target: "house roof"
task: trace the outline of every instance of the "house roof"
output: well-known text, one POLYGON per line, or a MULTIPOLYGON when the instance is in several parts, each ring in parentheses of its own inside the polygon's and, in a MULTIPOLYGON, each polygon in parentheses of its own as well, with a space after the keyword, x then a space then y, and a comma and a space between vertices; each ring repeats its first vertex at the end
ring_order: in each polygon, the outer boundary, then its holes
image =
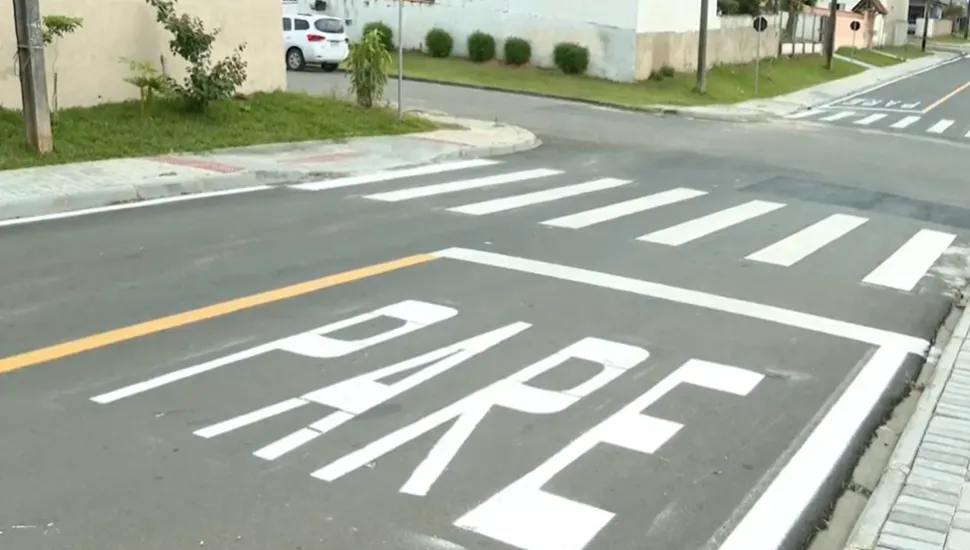
POLYGON ((860 0, 851 11, 858 12, 869 10, 874 10, 883 15, 888 15, 888 10, 883 3, 882 0, 860 0))

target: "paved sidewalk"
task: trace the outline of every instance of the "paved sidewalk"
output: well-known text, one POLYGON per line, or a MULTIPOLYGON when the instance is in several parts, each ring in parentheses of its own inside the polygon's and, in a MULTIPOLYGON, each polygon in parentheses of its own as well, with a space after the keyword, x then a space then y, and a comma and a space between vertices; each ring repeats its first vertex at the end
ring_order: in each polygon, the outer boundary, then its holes
POLYGON ((917 409, 901 435, 888 466, 870 498, 845 550, 970 550, 970 411, 970 342, 966 339, 970 328, 970 315, 965 312, 958 323, 920 400, 917 409))
POLYGON ((681 108, 669 107, 670 111, 683 115, 694 116, 700 118, 749 121, 762 120, 789 115, 804 109, 831 102, 849 95, 855 94, 911 76, 919 72, 926 71, 946 63, 953 62, 963 58, 966 53, 946 52, 936 52, 932 55, 915 59, 892 66, 871 69, 855 75, 789 94, 769 99, 753 100, 733 105, 725 105, 681 108))
POLYGON ((493 122, 454 118, 438 113, 420 113, 445 125, 446 129, 410 135, 360 138, 327 142, 309 142, 267 145, 229 149, 197 154, 176 154, 145 158, 129 158, 0 171, 0 220, 57 213, 135 201, 214 191, 226 191, 256 186, 291 184, 359 173, 432 163, 451 159, 501 155, 533 149, 541 143, 535 135, 522 128, 493 122))

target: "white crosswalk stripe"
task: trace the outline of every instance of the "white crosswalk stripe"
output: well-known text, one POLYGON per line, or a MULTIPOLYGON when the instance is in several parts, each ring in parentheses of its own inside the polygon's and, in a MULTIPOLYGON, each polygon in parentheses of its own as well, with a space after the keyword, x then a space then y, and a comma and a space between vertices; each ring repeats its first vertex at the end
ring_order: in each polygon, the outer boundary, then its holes
POLYGON ((858 120, 853 123, 860 125, 870 125, 875 122, 877 122, 887 117, 889 115, 882 113, 876 113, 878 114, 873 114, 866 117, 858 120))
MULTIPOLYGON (((877 128, 881 127, 893 130, 904 130, 912 128, 917 131, 921 128, 924 133, 940 136, 947 134, 958 126, 958 121, 950 119, 927 120, 920 114, 906 115, 902 112, 891 113, 887 112, 863 112, 849 110, 841 111, 830 108, 822 108, 820 109, 803 111, 786 116, 785 118, 793 120, 800 120, 812 118, 819 122, 837 122, 850 123, 855 126, 861 126, 877 128), (923 127, 921 122, 928 125, 923 127)), ((970 131, 966 131, 960 137, 970 139, 970 131)))
POLYGON ((658 231, 639 237, 637 240, 674 246, 678 246, 784 207, 785 204, 755 200, 698 218, 658 231))
POLYGON ((630 180, 623 180, 611 178, 605 178, 589 182, 503 198, 491 200, 450 208, 449 211, 472 215, 483 215, 515 209, 523 207, 572 197, 592 192, 614 188, 632 183, 630 180))
POLYGON ((890 128, 897 129, 904 129, 919 121, 923 117, 917 116, 907 116, 889 126, 890 128))
POLYGON ((956 122, 952 120, 940 120, 928 129, 926 132, 936 134, 942 134, 956 122))
MULTIPOLYGON (((537 223, 554 228, 580 230, 639 215, 628 223, 649 223, 652 213, 672 206, 682 212, 696 204, 706 213, 686 220, 678 213, 679 223, 635 237, 637 241, 674 247, 706 245, 692 243, 717 234, 758 241, 742 260, 789 269, 803 263, 811 267, 815 253, 845 244, 842 238, 855 231, 879 231, 870 218, 842 213, 829 214, 800 228, 780 229, 785 233, 774 237, 760 231, 729 231, 734 227, 777 212, 789 205, 779 202, 752 200, 728 205, 712 212, 709 203, 723 201, 724 195, 684 187, 638 192, 637 181, 608 177, 576 181, 562 170, 543 168, 503 171, 502 162, 482 159, 461 161, 360 175, 290 186, 305 191, 330 190, 396 181, 397 189, 369 194, 362 198, 390 203, 481 190, 498 196, 485 200, 444 207, 449 212, 472 216, 484 216, 542 205, 570 212, 537 223), (533 181, 545 188, 523 193, 508 193, 509 184, 533 181), (574 201, 602 198, 599 206, 578 210, 569 207, 574 201), (639 195, 621 200, 610 197, 617 192, 639 195), (450 175, 465 170, 471 176, 461 180, 450 175), (428 178, 452 178, 444 183, 427 183, 428 178), (481 174, 480 169, 490 168, 492 173, 481 174)), ((955 234, 922 228, 886 258, 868 258, 861 283, 911 293, 958 238, 955 234)), ((784 226, 783 216, 770 218, 774 228, 784 226)), ((849 257, 866 256, 863 251, 853 251, 849 257)), ((216 433, 223 427, 215 426, 207 429, 216 433)), ((271 446, 263 451, 272 454, 275 448, 271 446)), ((656 215, 669 217, 665 210, 656 215)))
POLYGON ((842 120, 856 115, 855 111, 843 111, 824 117, 819 120, 826 122, 830 122, 842 120))
POLYGON ((460 180, 447 183, 426 186, 364 196, 368 199, 390 202, 409 200, 485 187, 497 186, 561 174, 558 170, 542 168, 489 176, 467 180, 460 180))
POLYGON ((583 228, 653 209, 698 197, 706 194, 707 192, 684 188, 675 189, 613 204, 541 222, 544 225, 574 229, 583 228))

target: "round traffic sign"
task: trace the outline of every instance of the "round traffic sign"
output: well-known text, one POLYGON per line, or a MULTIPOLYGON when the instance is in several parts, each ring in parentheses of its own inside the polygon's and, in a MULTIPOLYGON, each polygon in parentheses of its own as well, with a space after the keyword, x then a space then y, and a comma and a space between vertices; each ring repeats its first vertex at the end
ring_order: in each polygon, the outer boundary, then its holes
POLYGON ((768 24, 767 20, 764 16, 759 16, 753 19, 753 28, 758 32, 763 32, 767 28, 768 24))
POLYGON ((853 32, 858 31, 861 27, 861 23, 858 21, 852 21, 850 24, 850 28, 853 32))

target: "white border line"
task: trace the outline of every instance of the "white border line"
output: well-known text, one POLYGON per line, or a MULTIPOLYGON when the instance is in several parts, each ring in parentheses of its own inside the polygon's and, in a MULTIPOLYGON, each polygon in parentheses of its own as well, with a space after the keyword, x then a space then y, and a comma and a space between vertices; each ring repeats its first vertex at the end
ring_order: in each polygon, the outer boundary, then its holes
POLYGON ((611 274, 563 265, 483 251, 460 248, 450 248, 430 254, 435 256, 533 274, 600 287, 743 316, 878 346, 889 346, 922 356, 927 353, 930 343, 924 339, 778 307, 611 274))
POLYGON ((144 200, 120 204, 33 216, 3 220, 0 220, 0 228, 83 216, 104 213, 161 205, 201 199, 228 196, 272 189, 270 185, 257 185, 246 187, 207 192, 144 200))

